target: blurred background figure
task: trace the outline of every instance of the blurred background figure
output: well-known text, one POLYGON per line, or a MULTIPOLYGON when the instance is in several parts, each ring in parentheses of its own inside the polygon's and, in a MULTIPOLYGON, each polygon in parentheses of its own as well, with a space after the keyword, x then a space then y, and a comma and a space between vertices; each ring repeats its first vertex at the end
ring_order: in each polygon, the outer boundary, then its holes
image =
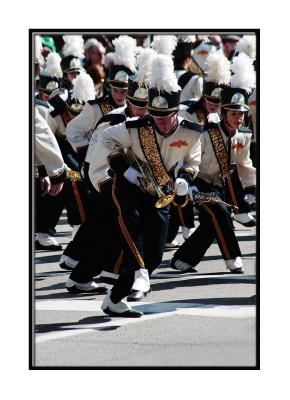
POLYGON ((91 38, 86 41, 84 46, 85 50, 85 60, 84 67, 86 71, 92 78, 95 86, 97 97, 102 97, 104 94, 103 83, 104 85, 105 74, 104 65, 103 67, 106 50, 104 46, 96 38, 91 38))
POLYGON ((42 37, 42 53, 44 58, 45 58, 52 52, 56 52, 56 47, 53 38, 49 36, 46 36, 42 37))
POLYGON ((237 51, 236 46, 239 40, 240 40, 240 36, 236 35, 226 35, 222 37, 222 41, 223 49, 225 55, 230 61, 237 55, 237 51))

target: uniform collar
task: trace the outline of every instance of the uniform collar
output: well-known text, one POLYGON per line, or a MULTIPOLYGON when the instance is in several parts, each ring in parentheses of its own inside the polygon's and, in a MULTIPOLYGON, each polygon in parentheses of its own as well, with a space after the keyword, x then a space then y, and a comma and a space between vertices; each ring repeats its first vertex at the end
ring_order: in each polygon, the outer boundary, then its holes
POLYGON ((220 126, 222 130, 228 139, 229 137, 231 138, 235 136, 235 135, 238 131, 239 130, 235 130, 235 132, 233 134, 229 132, 223 120, 220 122, 220 126))

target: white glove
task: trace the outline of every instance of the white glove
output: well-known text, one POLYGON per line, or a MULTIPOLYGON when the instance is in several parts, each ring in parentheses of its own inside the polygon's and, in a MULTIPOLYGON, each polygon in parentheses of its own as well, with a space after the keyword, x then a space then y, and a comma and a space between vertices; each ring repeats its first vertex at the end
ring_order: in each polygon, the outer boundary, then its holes
POLYGON ((175 185, 178 197, 179 196, 183 196, 187 194, 188 190, 188 184, 185 179, 181 178, 177 178, 175 182, 175 185))
POLYGON ((252 194, 249 194, 245 195, 244 199, 247 203, 251 204, 256 203, 256 196, 252 194))
POLYGON ((198 192, 198 190, 196 186, 191 186, 190 188, 189 186, 188 192, 191 200, 194 201, 194 198, 195 196, 198 192))
POLYGON ((140 184, 138 178, 143 176, 142 175, 142 174, 134 168, 133 167, 129 167, 123 174, 124 176, 129 182, 138 186, 140 186, 140 184))

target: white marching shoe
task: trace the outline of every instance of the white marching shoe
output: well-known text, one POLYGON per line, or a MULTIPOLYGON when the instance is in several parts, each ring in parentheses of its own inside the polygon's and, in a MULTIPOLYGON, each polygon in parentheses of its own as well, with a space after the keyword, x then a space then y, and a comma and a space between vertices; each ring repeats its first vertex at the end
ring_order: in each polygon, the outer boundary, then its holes
POLYGON ((80 283, 68 278, 67 282, 66 282, 65 286, 68 291, 73 294, 83 293, 87 293, 92 294, 90 293, 99 294, 106 294, 108 291, 106 287, 100 286, 96 283, 94 281, 90 281, 86 283, 80 283))
POLYGON ((241 274, 245 272, 245 269, 241 257, 236 257, 235 259, 225 260, 225 262, 228 270, 229 269, 231 272, 232 273, 236 273, 241 274))
POLYGON ((138 311, 133 309, 129 306, 122 300, 116 304, 112 302, 110 297, 111 295, 111 290, 109 290, 101 306, 101 308, 105 314, 106 314, 113 317, 119 317, 138 318, 140 317, 144 314, 140 311, 138 311))
POLYGON ((36 234, 35 239, 35 249, 38 250, 60 250, 63 248, 62 247, 57 241, 55 238, 46 233, 45 233, 40 232, 36 234))
POLYGON ((187 263, 177 259, 173 259, 171 262, 171 267, 174 269, 184 273, 187 272, 198 272, 198 270, 194 267, 191 265, 187 263))
POLYGON ((241 224, 247 227, 252 227, 256 226, 256 219, 249 213, 242 213, 240 214, 234 214, 234 219, 241 224))
POLYGON ((173 242, 166 242, 165 245, 165 249, 176 249, 180 247, 182 245, 176 240, 171 241, 173 242))
POLYGON ((190 228, 183 226, 182 227, 182 233, 183 237, 185 240, 189 238, 195 230, 195 228, 190 228))
POLYGON ((62 269, 69 270, 73 270, 75 268, 79 261, 72 258, 63 254, 61 257, 60 261, 59 259, 59 264, 62 269))

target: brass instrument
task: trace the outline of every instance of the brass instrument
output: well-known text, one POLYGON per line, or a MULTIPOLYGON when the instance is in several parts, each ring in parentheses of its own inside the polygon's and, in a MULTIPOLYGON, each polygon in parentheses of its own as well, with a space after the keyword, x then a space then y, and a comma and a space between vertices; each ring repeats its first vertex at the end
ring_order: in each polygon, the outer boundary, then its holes
POLYGON ((217 198, 213 195, 207 193, 201 192, 197 192, 195 196, 194 197, 194 203, 199 204, 206 203, 210 203, 214 204, 214 203, 218 204, 222 204, 234 210, 234 211, 238 211, 238 207, 225 202, 220 199, 217 198))
MULTIPOLYGON (((74 181, 78 181, 83 180, 82 176, 81 176, 80 172, 72 170, 68 168, 66 170, 66 176, 71 179, 70 180, 74 181)), ((39 175, 37 167, 35 169, 35 178, 39 178, 39 175)))
POLYGON ((138 178, 140 185, 141 190, 148 193, 153 196, 158 196, 158 199, 155 204, 155 208, 161 208, 165 207, 171 203, 174 199, 176 191, 172 191, 172 193, 167 194, 163 193, 163 192, 157 183, 149 165, 146 163, 139 160, 131 149, 128 149, 126 153, 128 159, 131 165, 137 169, 142 175, 142 177, 138 178))

